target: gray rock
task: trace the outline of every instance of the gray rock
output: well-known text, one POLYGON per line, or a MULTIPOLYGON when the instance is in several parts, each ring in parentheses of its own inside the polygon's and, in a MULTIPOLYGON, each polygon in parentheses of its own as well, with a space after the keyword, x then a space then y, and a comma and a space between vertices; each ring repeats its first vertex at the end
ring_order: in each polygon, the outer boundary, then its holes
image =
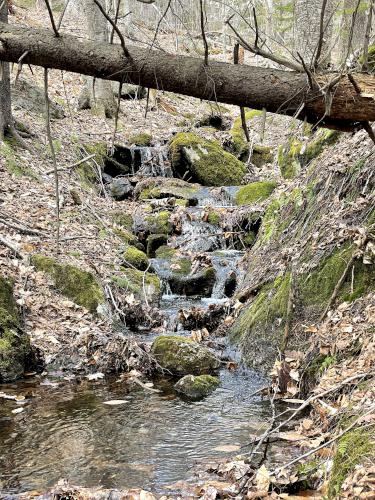
POLYGON ((178 381, 174 386, 175 390, 179 393, 191 399, 195 400, 203 398, 207 396, 215 390, 219 386, 220 382, 219 378, 209 375, 205 375, 195 376, 190 374, 185 376, 178 381))
MULTIPOLYGON (((45 101, 44 90, 22 79, 19 79, 16 85, 12 85, 12 105, 15 110, 20 109, 31 113, 38 114, 45 113, 45 101)), ((65 115, 64 110, 62 106, 56 102, 49 99, 50 107, 50 114, 52 119, 62 119, 65 115)))
POLYGON ((109 185, 109 190, 110 194, 114 199, 118 201, 126 199, 131 196, 133 192, 133 188, 131 184, 127 179, 121 178, 115 178, 109 185))
POLYGON ((153 343, 151 351, 161 367, 167 370, 174 375, 180 376, 192 374, 197 375, 214 373, 220 367, 221 361, 217 358, 213 352, 188 338, 179 336, 158 336, 153 343))

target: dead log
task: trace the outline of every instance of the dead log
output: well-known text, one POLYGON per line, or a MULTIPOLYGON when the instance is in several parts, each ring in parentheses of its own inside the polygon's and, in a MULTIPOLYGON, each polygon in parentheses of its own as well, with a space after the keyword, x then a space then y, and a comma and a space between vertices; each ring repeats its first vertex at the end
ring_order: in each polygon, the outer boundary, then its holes
POLYGON ((125 57, 121 45, 100 44, 81 40, 73 36, 64 34, 56 38, 51 30, 27 28, 0 23, 0 61, 17 62, 23 55, 23 63, 68 71, 121 82, 128 82, 146 87, 160 89, 211 101, 266 110, 271 112, 289 115, 295 115, 298 111, 298 118, 306 119, 310 122, 343 130, 350 130, 366 121, 375 121, 375 76, 363 73, 352 74, 361 92, 357 92, 347 77, 338 78, 334 73, 315 76, 321 88, 329 86, 329 82, 335 79, 339 81, 331 92, 332 102, 329 111, 329 116, 325 116, 326 108, 324 92, 310 88, 306 74, 295 72, 210 61, 209 67, 205 65, 203 60, 186 56, 171 55, 163 52, 127 45, 130 57, 125 57))

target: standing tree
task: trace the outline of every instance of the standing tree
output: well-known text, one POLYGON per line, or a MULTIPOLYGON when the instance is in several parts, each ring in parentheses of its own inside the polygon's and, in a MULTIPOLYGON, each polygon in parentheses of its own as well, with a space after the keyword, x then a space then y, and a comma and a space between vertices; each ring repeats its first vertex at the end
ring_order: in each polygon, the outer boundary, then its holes
MULTIPOLYGON (((111 82, 105 80, 88 77, 86 87, 81 97, 79 105, 80 108, 91 108, 94 113, 103 116, 110 118, 115 115, 116 103, 111 82)), ((99 7, 95 4, 93 0, 82 0, 84 12, 87 23, 87 30, 89 39, 98 43, 98 45, 109 42, 109 36, 108 23, 106 19, 100 11, 99 7)), ((98 0, 103 9, 106 9, 106 0, 98 0)))
POLYGON ((363 48, 365 37, 367 17, 367 13, 369 5, 369 1, 357 0, 344 0, 340 31, 339 58, 340 62, 345 62, 346 58, 357 51, 363 48))
POLYGON ((295 0, 295 50, 304 60, 307 66, 315 66, 318 62, 320 67, 325 67, 330 63, 331 55, 331 45, 334 9, 333 0, 295 0))
MULTIPOLYGON (((11 99, 10 84, 10 74, 9 63, 0 60, 0 142, 3 140, 5 133, 9 131, 12 127, 11 99)), ((0 21, 7 23, 8 19, 8 5, 6 0, 0 4, 0 21)))

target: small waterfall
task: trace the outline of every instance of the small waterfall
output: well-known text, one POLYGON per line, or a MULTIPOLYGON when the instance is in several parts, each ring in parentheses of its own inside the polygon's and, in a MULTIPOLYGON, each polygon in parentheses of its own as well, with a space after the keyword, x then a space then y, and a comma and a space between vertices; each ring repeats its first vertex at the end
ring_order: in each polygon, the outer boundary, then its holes
POLYGON ((212 256, 212 262, 216 272, 216 281, 213 289, 211 299, 223 299, 233 296, 238 280, 237 262, 243 257, 243 252, 232 250, 217 252, 217 255, 212 256))
POLYGON ((223 186, 221 187, 204 187, 197 192, 194 196, 198 201, 198 207, 206 207, 225 208, 235 206, 235 195, 238 189, 238 186, 223 186))
POLYGON ((226 244, 222 229, 218 226, 202 221, 201 216, 202 213, 200 209, 195 207, 192 207, 187 209, 184 215, 183 215, 181 235, 176 238, 175 242, 175 246, 185 251, 200 252, 210 252, 221 248, 225 248, 226 244))
POLYGON ((168 158, 168 146, 158 144, 157 145, 150 147, 131 146, 132 154, 133 162, 140 166, 136 173, 147 176, 151 176, 172 177, 173 175, 171 167, 168 158))

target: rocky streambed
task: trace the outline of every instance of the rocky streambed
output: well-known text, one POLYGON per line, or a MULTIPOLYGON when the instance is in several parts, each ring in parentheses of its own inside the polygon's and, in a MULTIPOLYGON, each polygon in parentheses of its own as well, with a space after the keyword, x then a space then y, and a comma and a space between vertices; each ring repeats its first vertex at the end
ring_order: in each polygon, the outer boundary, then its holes
MULTIPOLYGON (((79 375, 55 369, 0 387, 0 490, 10 497, 29 490, 44 490, 63 478, 79 485, 123 488, 141 486, 160 493, 172 493, 184 489, 184 482, 197 482, 196 467, 215 458, 225 458, 229 453, 240 452, 271 412, 268 403, 255 394, 266 382, 261 375, 246 368, 226 337, 225 320, 230 318, 231 300, 242 278, 241 259, 247 247, 253 245, 260 223, 261 209, 239 208, 249 194, 238 186, 210 187, 173 178, 164 152, 159 150, 156 169, 154 149, 140 148, 132 150, 130 158, 123 159, 117 154, 114 165, 104 169, 101 187, 115 199, 132 197, 140 202, 135 212, 117 215, 115 230, 123 239, 121 273, 113 275, 111 284, 123 292, 126 305, 122 313, 123 325, 118 328, 119 339, 135 339, 149 354, 154 376, 145 380, 137 370, 121 375, 104 376, 102 372, 81 366, 79 375), (117 171, 121 161, 133 170, 123 175, 117 171), (149 177, 140 178, 138 172, 143 169, 149 177)), ((32 264, 53 278, 57 290, 95 313, 103 301, 103 290, 88 276, 40 255, 33 255, 32 264), (70 281, 86 284, 85 290, 69 288, 70 281)), ((258 182, 256 200, 264 198, 275 186, 258 182)))

